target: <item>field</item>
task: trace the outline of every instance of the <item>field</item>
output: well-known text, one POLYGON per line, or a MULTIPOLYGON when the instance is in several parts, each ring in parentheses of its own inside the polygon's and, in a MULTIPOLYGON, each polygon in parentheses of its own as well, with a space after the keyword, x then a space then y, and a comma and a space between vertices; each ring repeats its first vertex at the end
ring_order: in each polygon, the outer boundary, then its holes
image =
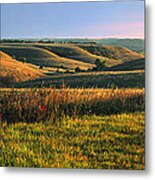
MULTIPOLYGON (((97 39, 98 44, 83 44, 79 42, 74 44, 70 43, 45 43, 41 42, 17 43, 2 43, 1 50, 1 72, 0 76, 1 80, 0 87, 0 166, 23 167, 81 168, 110 169, 128 169, 141 170, 145 169, 145 122, 144 118, 145 114, 145 59, 141 47, 141 41, 133 46, 130 50, 125 47, 119 47, 100 44, 97 39), (136 48, 137 52, 131 50, 136 48)), ((121 42, 126 44, 127 40, 121 42)), ((128 47, 131 47, 131 40, 128 47)))
POLYGON ((32 123, 28 124, 24 123, 12 124, 6 125, 5 123, 0 130, 1 137, 0 142, 0 166, 21 167, 42 167, 65 168, 86 168, 109 169, 144 169, 144 113, 132 113, 127 114, 106 116, 85 116, 84 118, 66 119, 60 127, 53 125, 49 122, 32 123))
POLYGON ((131 169, 144 169, 144 89, 76 89, 69 89, 63 88, 61 89, 30 89, 12 90, 8 89, 1 90, 1 104, 3 108, 1 110, 1 121, 0 162, 1 166, 43 167, 61 167, 76 168, 131 169))
POLYGON ((73 88, 144 88, 145 84, 145 78, 144 80, 145 75, 144 70, 136 70, 134 71, 107 71, 103 72, 85 73, 64 73, 54 74, 51 76, 49 76, 38 79, 31 80, 19 83, 14 84, 14 87, 19 88, 26 87, 24 88, 45 87, 55 87, 60 88, 63 84, 68 87, 73 88))

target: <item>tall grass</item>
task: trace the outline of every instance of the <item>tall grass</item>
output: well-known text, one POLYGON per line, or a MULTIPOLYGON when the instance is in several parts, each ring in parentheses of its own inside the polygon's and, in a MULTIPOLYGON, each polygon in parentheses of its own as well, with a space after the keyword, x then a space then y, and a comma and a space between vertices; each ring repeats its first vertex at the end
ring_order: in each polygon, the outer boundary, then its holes
POLYGON ((31 122, 50 121, 55 124, 61 122, 62 119, 69 116, 73 118, 80 117, 84 115, 105 115, 123 113, 127 112, 144 111, 144 89, 70 89, 62 87, 61 89, 42 88, 42 89, 17 90, 13 89, 8 91, 0 91, 0 118, 2 122, 12 123, 19 122, 31 122))

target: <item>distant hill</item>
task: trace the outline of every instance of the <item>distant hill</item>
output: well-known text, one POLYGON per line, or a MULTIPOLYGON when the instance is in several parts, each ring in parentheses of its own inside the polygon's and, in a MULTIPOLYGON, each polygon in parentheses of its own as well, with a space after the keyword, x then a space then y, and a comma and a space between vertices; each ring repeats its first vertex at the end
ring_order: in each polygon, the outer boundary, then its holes
POLYGON ((30 80, 39 78, 44 76, 40 71, 39 69, 35 69, 31 67, 26 63, 23 63, 16 60, 11 57, 5 53, 1 51, 0 52, 0 86, 1 86, 13 83, 14 82, 18 82, 30 80))
POLYGON ((114 46, 109 46, 93 45, 80 45, 78 46, 88 51, 93 54, 111 59, 126 61, 134 60, 135 59, 142 58, 143 56, 143 55, 132 51, 126 48, 117 46, 113 47, 114 46))
POLYGON ((38 38, 34 39, 33 38, 29 39, 5 39, 0 40, 0 42, 6 42, 4 43, 15 42, 13 43, 27 42, 31 43, 38 42, 50 43, 69 44, 93 44, 107 46, 118 46, 125 47, 133 51, 143 51, 144 49, 144 39, 129 39, 111 38, 102 38, 98 39, 80 38, 44 38, 40 39, 38 38))
POLYGON ((97 43, 102 45, 109 46, 118 46, 125 47, 133 51, 145 50, 144 49, 144 40, 142 39, 120 39, 111 38, 107 39, 101 39, 97 40, 97 43))
POLYGON ((126 62, 119 65, 117 65, 107 69, 108 70, 117 71, 121 71, 124 70, 122 71, 129 70, 141 70, 145 69, 145 59, 144 58, 140 58, 142 59, 138 59, 133 61, 126 62))

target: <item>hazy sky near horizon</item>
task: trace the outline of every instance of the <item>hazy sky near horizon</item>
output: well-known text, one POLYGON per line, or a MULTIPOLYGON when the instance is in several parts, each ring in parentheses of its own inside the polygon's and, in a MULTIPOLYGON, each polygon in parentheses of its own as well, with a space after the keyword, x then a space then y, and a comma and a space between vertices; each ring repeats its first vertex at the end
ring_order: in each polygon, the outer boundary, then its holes
POLYGON ((62 3, 44 3, 22 4, 1 4, 1 38, 43 38, 47 37, 52 38, 62 37, 67 38, 73 37, 74 38, 133 38, 144 38, 144 1, 133 1, 100 2, 78 2, 70 3, 72 2, 62 3))

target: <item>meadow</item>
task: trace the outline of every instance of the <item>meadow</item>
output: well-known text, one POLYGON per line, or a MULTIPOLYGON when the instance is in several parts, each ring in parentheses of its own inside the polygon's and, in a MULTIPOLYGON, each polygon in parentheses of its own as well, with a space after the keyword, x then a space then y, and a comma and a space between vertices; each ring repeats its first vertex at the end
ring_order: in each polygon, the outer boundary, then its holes
POLYGON ((143 170, 145 167, 145 162, 144 155, 145 151, 144 138, 145 137, 144 130, 144 112, 139 113, 135 112, 136 113, 124 113, 119 115, 101 116, 86 116, 82 118, 66 118, 60 126, 56 126, 48 122, 31 123, 3 124, 0 129, 1 138, 0 139, 0 166, 17 167, 48 167, 57 168, 85 168, 108 169, 126 169, 143 170))
POLYGON ((48 73, 47 76, 39 79, 35 79, 13 84, 12 85, 17 88, 33 88, 37 87, 38 88, 45 87, 50 88, 48 87, 53 87, 60 88, 64 83, 66 87, 73 88, 122 88, 144 88, 145 86, 145 74, 144 70, 137 70, 133 71, 107 71, 101 72, 73 73, 61 73, 61 72, 53 74, 53 71, 52 74, 48 73))
POLYGON ((44 88, 40 89, 1 89, 0 93, 1 97, 1 128, 0 132, 1 136, 0 145, 0 166, 6 166, 29 167, 78 168, 115 169, 144 169, 144 89, 70 89, 63 87, 60 89, 48 89, 44 88))
POLYGON ((88 44, 38 43, 40 42, 21 43, 2 43, 0 55, 1 55, 0 96, 0 166, 19 167, 41 167, 64 168, 84 168, 107 169, 128 169, 141 170, 145 169, 145 122, 144 118, 145 104, 145 62, 144 55, 123 47, 113 47, 108 44, 104 46, 100 44, 96 45, 88 44), (96 60, 99 60, 101 64, 105 62, 104 70, 99 68, 93 69, 96 65, 96 60))

